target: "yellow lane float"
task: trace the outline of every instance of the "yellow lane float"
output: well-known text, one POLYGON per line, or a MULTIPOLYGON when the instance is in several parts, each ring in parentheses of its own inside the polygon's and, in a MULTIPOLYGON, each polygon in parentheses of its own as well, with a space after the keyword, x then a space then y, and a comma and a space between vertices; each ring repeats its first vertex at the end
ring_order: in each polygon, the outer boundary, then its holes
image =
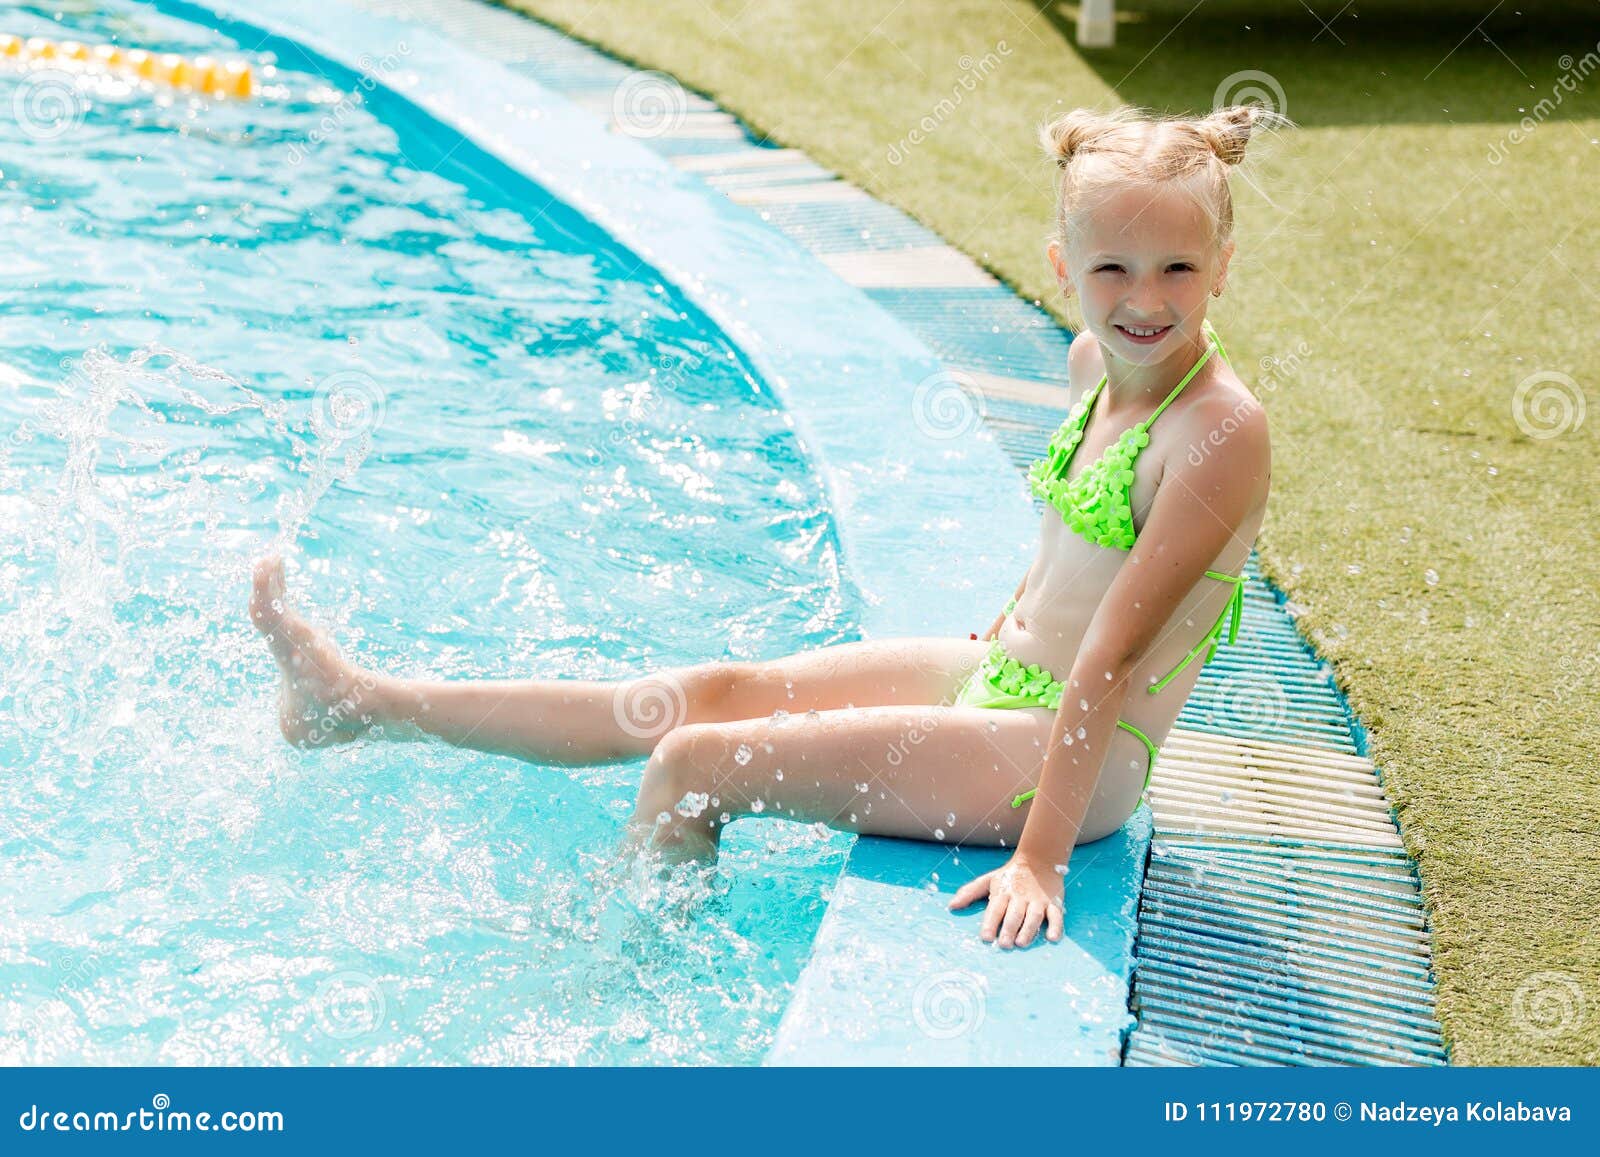
POLYGON ((220 98, 248 99, 258 92, 257 78, 250 66, 243 62, 222 62, 206 56, 188 57, 171 53, 154 54, 140 49, 127 50, 108 44, 90 46, 76 41, 56 41, 40 37, 24 38, 0 33, 0 58, 21 61, 52 61, 67 62, 107 72, 133 76, 149 82, 220 98))

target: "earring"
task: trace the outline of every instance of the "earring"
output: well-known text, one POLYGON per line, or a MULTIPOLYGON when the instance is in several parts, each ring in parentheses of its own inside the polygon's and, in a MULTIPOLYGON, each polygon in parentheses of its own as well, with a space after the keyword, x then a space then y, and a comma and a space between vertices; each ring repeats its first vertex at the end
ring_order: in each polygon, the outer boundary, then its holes
POLYGON ((1222 289, 1220 286, 1213 289, 1211 295, 1219 299, 1222 293, 1222 289))

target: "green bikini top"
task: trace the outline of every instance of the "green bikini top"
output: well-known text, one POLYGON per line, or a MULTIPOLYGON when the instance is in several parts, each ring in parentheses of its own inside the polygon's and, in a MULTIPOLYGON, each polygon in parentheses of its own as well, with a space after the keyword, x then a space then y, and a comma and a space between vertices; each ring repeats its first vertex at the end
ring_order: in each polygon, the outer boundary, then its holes
MULTIPOLYGON (((1207 320, 1202 327, 1209 343, 1206 351, 1150 417, 1128 430, 1094 463, 1069 483, 1065 477, 1074 451, 1083 434, 1086 416, 1106 381, 1105 375, 1090 393, 1073 407, 1067 419, 1050 439, 1046 456, 1033 464, 1028 473, 1032 491, 1058 509, 1070 527, 1084 537, 1103 546, 1131 550, 1136 538, 1131 515, 1130 489, 1134 478, 1132 464, 1149 440, 1148 427, 1215 352, 1230 360, 1219 338, 1207 320)), ((1207 652, 1202 663, 1210 663, 1226 625, 1229 645, 1236 642, 1242 620, 1245 577, 1207 570, 1205 576, 1234 584, 1233 592, 1214 624, 1178 665, 1146 690, 1156 695, 1203 650, 1207 652)), ((1038 677, 1040 669, 1029 666, 1016 677, 1038 677)), ((1010 615, 1016 603, 1015 597, 1006 604, 1005 614, 1010 615)), ((1061 684, 1051 682, 1052 694, 1061 684)))
POLYGON ((1149 444, 1148 428, 1216 352, 1228 356, 1209 321, 1204 322, 1203 331, 1208 340, 1207 349, 1151 415, 1128 430, 1076 478, 1068 481, 1067 473, 1076 448, 1083 436, 1087 418, 1107 380, 1105 374, 1091 391, 1071 408, 1067 418, 1051 437, 1044 457, 1031 464, 1028 477, 1032 493, 1056 508, 1071 529, 1096 544, 1130 551, 1136 539, 1131 510, 1131 488, 1134 478, 1133 465, 1142 449, 1149 444))

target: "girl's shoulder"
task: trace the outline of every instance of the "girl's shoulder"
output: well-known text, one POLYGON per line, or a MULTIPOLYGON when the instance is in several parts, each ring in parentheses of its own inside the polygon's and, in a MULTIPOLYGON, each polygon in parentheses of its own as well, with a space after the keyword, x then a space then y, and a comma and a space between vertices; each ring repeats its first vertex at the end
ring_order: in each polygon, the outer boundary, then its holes
POLYGON ((1211 424, 1223 418, 1231 417, 1234 423, 1245 422, 1258 423, 1265 429, 1266 411, 1255 394, 1239 375, 1230 360, 1214 356, 1209 374, 1204 375, 1202 390, 1194 391, 1181 414, 1198 423, 1211 424))
POLYGON ((1213 456, 1225 456, 1235 465, 1234 478, 1269 479, 1271 468, 1270 434, 1265 407, 1229 362, 1215 357, 1216 365, 1198 383, 1202 388, 1176 400, 1155 427, 1167 426, 1161 439, 1165 454, 1182 455, 1193 465, 1213 456))
POLYGON ((1087 331, 1080 331, 1073 336, 1068 349, 1069 389, 1068 406, 1073 405, 1086 396, 1104 373, 1104 366, 1097 338, 1087 331))

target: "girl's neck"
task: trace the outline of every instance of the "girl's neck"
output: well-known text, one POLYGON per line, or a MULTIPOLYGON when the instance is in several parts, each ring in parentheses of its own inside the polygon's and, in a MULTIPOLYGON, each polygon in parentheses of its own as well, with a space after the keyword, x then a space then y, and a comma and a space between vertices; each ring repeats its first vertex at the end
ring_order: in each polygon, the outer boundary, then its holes
POLYGON ((1185 345, 1159 362, 1148 365, 1130 363, 1110 353, 1104 354, 1106 406, 1111 413, 1146 413, 1158 406, 1192 368, 1206 351, 1210 343, 1203 331, 1192 345, 1185 345))

